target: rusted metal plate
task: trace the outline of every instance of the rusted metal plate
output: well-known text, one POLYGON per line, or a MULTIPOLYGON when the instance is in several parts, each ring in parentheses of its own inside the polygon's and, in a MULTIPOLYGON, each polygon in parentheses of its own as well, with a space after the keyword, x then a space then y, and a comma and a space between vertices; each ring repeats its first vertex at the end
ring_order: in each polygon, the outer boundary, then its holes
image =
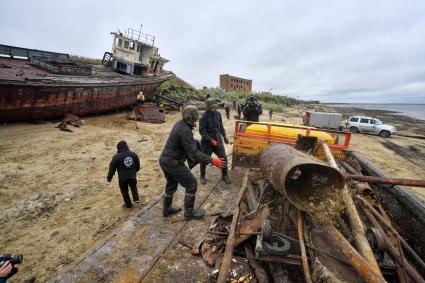
POLYGON ((156 104, 150 103, 146 103, 146 104, 134 107, 134 108, 128 115, 128 119, 145 122, 160 123, 166 122, 165 121, 165 111, 162 109, 156 106, 156 104))

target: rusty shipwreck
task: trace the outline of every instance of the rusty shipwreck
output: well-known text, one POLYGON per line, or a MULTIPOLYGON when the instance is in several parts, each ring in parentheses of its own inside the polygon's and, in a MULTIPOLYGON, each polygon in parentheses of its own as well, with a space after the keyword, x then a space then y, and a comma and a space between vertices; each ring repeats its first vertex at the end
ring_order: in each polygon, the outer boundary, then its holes
POLYGON ((26 121, 43 120, 60 118, 69 113, 80 116, 95 114, 112 111, 134 105, 138 92, 143 91, 145 97, 149 98, 160 83, 174 77, 174 74, 163 69, 168 60, 160 56, 158 48, 154 46, 155 37, 141 32, 141 30, 128 29, 124 33, 120 31, 112 32, 113 39, 112 52, 105 52, 101 65, 86 65, 72 61, 69 54, 59 53, 4 45, 0 45, 0 122, 26 121))

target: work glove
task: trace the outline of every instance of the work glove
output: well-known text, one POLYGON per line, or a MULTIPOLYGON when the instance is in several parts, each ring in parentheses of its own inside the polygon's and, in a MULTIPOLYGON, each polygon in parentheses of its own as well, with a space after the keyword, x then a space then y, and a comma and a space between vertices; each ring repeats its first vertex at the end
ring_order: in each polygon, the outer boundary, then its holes
POLYGON ((215 157, 217 158, 213 158, 211 163, 212 163, 213 166, 219 169, 223 169, 225 166, 225 160, 222 158, 215 157))
POLYGON ((224 138, 224 142, 227 144, 229 144, 229 141, 227 136, 222 137, 224 138))
POLYGON ((218 144, 218 142, 216 140, 212 139, 211 138, 211 142, 210 142, 212 146, 217 146, 218 144))

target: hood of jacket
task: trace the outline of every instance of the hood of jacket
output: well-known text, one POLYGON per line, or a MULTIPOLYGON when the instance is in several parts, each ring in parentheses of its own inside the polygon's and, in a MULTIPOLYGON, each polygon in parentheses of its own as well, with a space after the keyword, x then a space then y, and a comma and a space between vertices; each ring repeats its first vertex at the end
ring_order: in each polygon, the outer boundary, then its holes
POLYGON ((129 148, 126 142, 127 141, 120 141, 117 145, 117 151, 118 153, 122 152, 129 151, 129 148))

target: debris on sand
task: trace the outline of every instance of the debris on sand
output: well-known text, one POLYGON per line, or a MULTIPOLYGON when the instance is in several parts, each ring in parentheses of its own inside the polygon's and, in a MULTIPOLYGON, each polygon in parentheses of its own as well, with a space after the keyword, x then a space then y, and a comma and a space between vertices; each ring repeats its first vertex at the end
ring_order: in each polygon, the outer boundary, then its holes
POLYGON ((138 121, 156 123, 164 123, 165 121, 165 111, 153 103, 144 103, 146 104, 136 106, 128 115, 128 119, 138 121))
POLYGON ((67 126, 70 125, 77 127, 80 127, 82 124, 82 122, 78 116, 71 114, 67 114, 60 124, 56 127, 63 131, 67 131, 72 132, 72 130, 68 129, 67 126))

